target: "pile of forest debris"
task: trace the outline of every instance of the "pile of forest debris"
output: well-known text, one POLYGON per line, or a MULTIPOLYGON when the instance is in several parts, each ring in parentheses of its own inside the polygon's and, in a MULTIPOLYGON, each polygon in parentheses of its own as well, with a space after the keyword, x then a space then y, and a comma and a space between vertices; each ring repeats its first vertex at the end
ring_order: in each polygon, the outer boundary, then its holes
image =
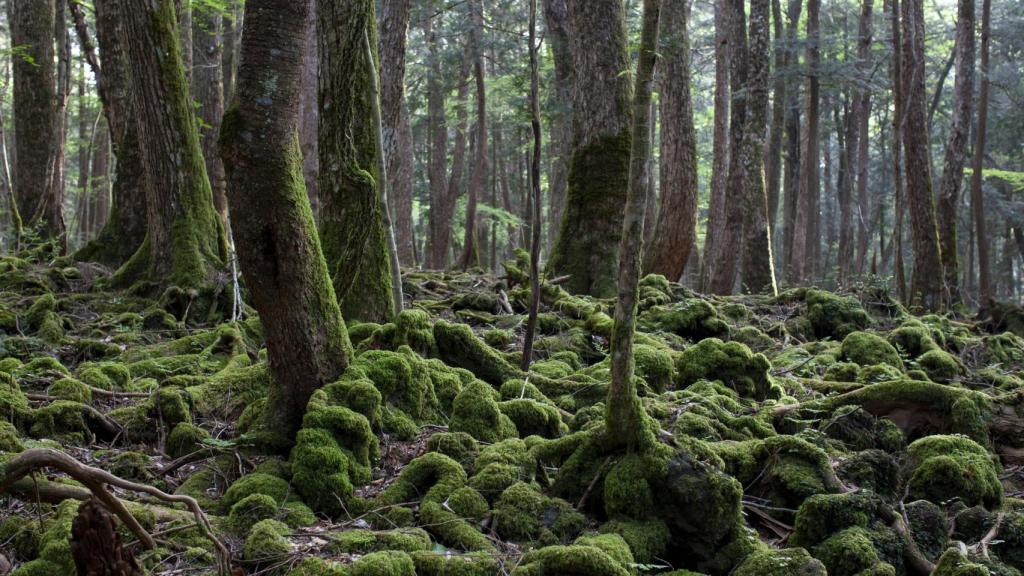
POLYGON ((791 575, 1012 575, 1024 570, 1024 417, 1024 338, 1008 308, 997 323, 914 315, 871 285, 847 295, 800 288, 778 296, 705 298, 654 275, 642 280, 635 353, 637 385, 653 442, 637 453, 608 450, 603 405, 609 381, 610 301, 573 296, 555 284, 544 285, 535 360, 528 373, 518 369, 529 291, 524 253, 502 276, 408 272, 403 283, 410 306, 389 324, 351 323, 347 330, 356 354, 342 378, 314 393, 293 446, 277 453, 267 450, 261 423, 271 379, 258 318, 188 326, 157 301, 103 290, 104 274, 66 259, 0 258, 0 479, 0 566, 10 565, 15 576, 74 574, 93 531, 111 528, 105 509, 116 517, 122 573, 249 573, 298 575, 791 575))

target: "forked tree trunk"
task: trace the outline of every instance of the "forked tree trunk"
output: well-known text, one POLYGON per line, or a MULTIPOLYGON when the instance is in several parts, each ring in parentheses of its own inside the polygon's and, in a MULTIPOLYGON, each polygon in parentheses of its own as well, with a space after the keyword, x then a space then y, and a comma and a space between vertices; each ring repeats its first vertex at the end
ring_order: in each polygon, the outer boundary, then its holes
POLYGON ((270 441, 283 447, 291 443, 300 425, 310 396, 317 388, 336 379, 346 368, 352 352, 341 313, 332 291, 330 278, 304 187, 298 138, 299 106, 309 3, 290 0, 248 0, 236 96, 222 126, 222 151, 228 174, 228 198, 241 269, 251 296, 251 303, 258 311, 266 335, 269 363, 274 376, 264 417, 270 441))

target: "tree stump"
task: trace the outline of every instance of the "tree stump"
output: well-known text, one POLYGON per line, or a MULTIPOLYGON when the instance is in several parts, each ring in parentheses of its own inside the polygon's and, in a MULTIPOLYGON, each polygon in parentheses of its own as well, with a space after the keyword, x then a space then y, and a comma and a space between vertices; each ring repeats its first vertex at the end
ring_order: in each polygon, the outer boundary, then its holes
POLYGON ((142 572, 136 560, 131 552, 123 548, 120 535, 116 530, 116 525, 112 515, 94 498, 83 503, 79 508, 79 512, 72 525, 71 551, 79 576, 141 576, 142 572))

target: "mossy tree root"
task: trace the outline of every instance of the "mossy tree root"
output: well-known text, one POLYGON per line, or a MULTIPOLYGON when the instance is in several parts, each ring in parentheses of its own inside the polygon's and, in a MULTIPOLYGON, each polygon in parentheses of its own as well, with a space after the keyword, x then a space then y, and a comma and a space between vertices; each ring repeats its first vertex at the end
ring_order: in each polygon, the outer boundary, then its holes
POLYGON ((146 548, 151 550, 156 548, 156 542, 128 510, 123 502, 107 491, 105 484, 128 490, 143 493, 167 502, 185 504, 193 514, 199 527, 214 545, 219 576, 231 576, 230 551, 214 534, 210 522, 194 498, 186 495, 168 494, 154 487, 125 480, 101 469, 88 466, 61 452, 51 449, 37 448, 23 451, 2 466, 3 475, 0 481, 0 493, 5 493, 16 482, 38 469, 45 468, 56 468, 86 486, 96 498, 121 520, 146 548))

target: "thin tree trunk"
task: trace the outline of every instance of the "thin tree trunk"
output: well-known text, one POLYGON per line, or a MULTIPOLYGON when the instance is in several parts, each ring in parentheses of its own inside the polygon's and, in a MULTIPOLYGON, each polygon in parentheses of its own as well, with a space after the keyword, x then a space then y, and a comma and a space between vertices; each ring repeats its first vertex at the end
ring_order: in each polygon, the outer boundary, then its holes
POLYGON ((105 121, 96 135, 97 141, 93 149, 92 162, 90 173, 90 198, 92 205, 90 211, 92 218, 89 226, 90 236, 103 229, 107 222, 111 203, 110 170, 110 150, 111 146, 109 129, 105 127, 105 121))
POLYGON ((80 199, 79 204, 80 210, 76 217, 78 233, 76 237, 78 245, 88 240, 91 232, 90 227, 91 221, 89 210, 91 203, 89 197, 90 164, 89 159, 91 146, 86 146, 88 139, 88 123, 86 111, 87 107, 86 103, 87 97, 85 76, 84 59, 80 59, 77 102, 77 131, 79 144, 77 157, 78 171, 77 194, 80 199))
POLYGON ((838 279, 840 287, 848 287, 851 273, 855 265, 855 223, 853 201, 853 175, 852 171, 854 151, 858 148, 857 141, 857 121, 849 98, 845 98, 844 113, 840 116, 837 105, 836 122, 837 134, 841 129, 840 166, 838 193, 840 209, 840 226, 838 256, 839 275, 838 279))
POLYGON ((943 263, 946 305, 952 307, 963 302, 959 287, 960 277, 958 254, 959 250, 957 229, 959 224, 960 197, 964 168, 967 158, 966 150, 969 137, 973 102, 975 47, 975 0, 959 0, 956 39, 956 71, 955 75, 953 115, 947 142, 938 199, 938 212, 941 252, 943 263))
POLYGON ((303 61, 302 84, 300 95, 300 121, 299 132, 300 146, 303 157, 303 175, 312 211, 315 217, 319 216, 320 200, 318 176, 319 176, 319 141, 318 73, 319 61, 317 44, 315 0, 304 0, 311 4, 308 24, 309 32, 306 36, 305 57, 303 61))
POLYGON ((990 264, 988 251, 989 243, 986 226, 982 186, 988 115, 989 83, 989 56, 991 0, 983 0, 982 5, 980 74, 977 120, 972 165, 971 190, 972 213, 976 238, 979 279, 979 302, 981 307, 988 307, 993 295, 991 284, 990 264))
POLYGON ((902 170, 902 142, 904 107, 902 77, 902 65, 900 53, 901 40, 900 23, 900 0, 886 0, 891 21, 892 51, 891 73, 893 88, 892 158, 892 171, 895 200, 894 250, 894 275, 898 297, 903 301, 907 302, 907 288, 903 255, 904 194, 902 170))
POLYGON ((455 141, 453 147, 452 160, 447 189, 437 216, 440 221, 441 231, 439 235, 439 255, 442 268, 447 267, 452 258, 452 226, 456 204, 462 189, 462 182, 465 170, 465 163, 469 125, 468 106, 469 85, 468 81, 471 64, 471 57, 468 48, 464 53, 458 81, 456 109, 456 128, 455 141))
POLYGON ((819 160, 820 82, 819 76, 820 56, 819 38, 820 18, 820 0, 808 0, 806 61, 807 73, 805 101, 805 110, 802 127, 800 153, 801 160, 800 181, 800 197, 796 207, 791 263, 794 283, 803 283, 813 279, 817 257, 816 246, 820 246, 819 231, 819 209, 820 187, 819 160))
POLYGON ((624 0, 567 0, 575 78, 573 93, 574 124, 573 149, 565 211, 558 237, 547 266, 549 274, 570 275, 564 286, 570 292, 607 297, 615 294, 618 247, 622 232, 622 215, 628 188, 632 91, 628 76, 622 72, 629 68, 624 0))
POLYGON ((427 80, 428 117, 427 124, 430 137, 430 154, 428 164, 428 174, 430 193, 429 233, 428 237, 427 266, 437 269, 446 267, 448 239, 445 235, 446 225, 444 211, 447 193, 446 169, 448 141, 445 108, 445 93, 443 82, 440 50, 437 35, 433 28, 432 18, 426 18, 423 22, 428 51, 427 60, 430 71, 427 80))
POLYGON ((383 118, 385 155, 387 163, 388 187, 391 212, 394 216, 395 234, 399 260, 407 266, 415 266, 413 223, 413 164, 412 131, 405 91, 407 38, 411 0, 385 0, 382 5, 380 42, 381 76, 381 102, 383 118))
POLYGON ((462 253, 458 263, 462 270, 480 266, 480 261, 478 241, 477 204, 482 193, 487 171, 487 131, 485 74, 483 48, 483 0, 470 1, 470 11, 471 29, 470 40, 476 91, 476 144, 474 152, 474 165, 472 170, 465 219, 465 233, 462 253))
POLYGON ((193 23, 192 48, 194 67, 191 80, 192 93, 199 106, 201 144, 213 195, 214 204, 221 217, 226 220, 225 174, 218 148, 221 121, 224 111, 223 73, 221 69, 222 61, 222 17, 219 10, 204 6, 193 11, 193 23))
POLYGON ((378 71, 365 55, 365 36, 369 34, 372 50, 376 51, 377 39, 374 1, 367 0, 339 3, 329 0, 317 0, 317 30, 320 67, 319 80, 319 108, 333 113, 320 115, 319 132, 321 221, 320 237, 342 312, 347 318, 381 323, 390 321, 394 314, 393 285, 384 210, 377 182, 381 182, 373 116, 372 75, 378 71))
MULTIPOLYGON (((783 234, 782 245, 784 266, 788 280, 793 283, 792 252, 796 229, 796 216, 800 195, 799 173, 801 164, 800 159, 800 84, 787 76, 787 84, 784 125, 785 139, 783 178, 784 203, 783 208, 783 234)), ((787 66, 794 67, 799 63, 799 56, 794 47, 796 40, 803 0, 790 0, 788 8, 787 42, 787 66)))
POLYGON ((540 274, 539 265, 541 241, 541 214, 540 203, 541 199, 540 176, 542 136, 540 107, 538 49, 536 39, 537 0, 530 0, 529 32, 530 90, 531 125, 533 136, 531 171, 531 186, 533 198, 533 208, 531 216, 530 285, 531 294, 527 325, 524 339, 521 369, 525 371, 529 369, 532 359, 533 344, 540 300, 540 274))
POLYGON ((646 252, 644 269, 649 273, 663 274, 672 281, 680 280, 696 241, 697 197, 698 193, 696 141, 690 87, 690 51, 688 30, 689 18, 689 2, 679 1, 666 3, 661 13, 661 88, 659 102, 661 106, 660 179, 661 202, 657 221, 648 222, 647 226, 655 229, 651 245, 646 252))
POLYGON ((621 237, 617 293, 611 342, 611 383, 608 390, 605 415, 606 436, 612 446, 625 448, 629 452, 642 451, 656 442, 650 426, 645 425, 645 415, 635 388, 633 348, 643 244, 644 218, 651 147, 649 127, 654 70, 658 43, 660 0, 644 0, 643 20, 639 58, 636 76, 628 191, 621 237))
POLYGON ((63 210, 65 191, 65 172, 69 102, 72 89, 72 73, 70 36, 67 24, 67 2, 58 1, 56 5, 54 35, 57 42, 57 92, 55 126, 55 135, 48 158, 47 177, 47 188, 35 212, 33 224, 44 221, 48 237, 56 240, 60 254, 67 252, 67 235, 63 210))
POLYGON ((554 99, 554 110, 549 110, 551 136, 550 151, 548 237, 547 242, 549 247, 554 245, 563 216, 568 180, 568 165, 572 150, 573 105, 572 100, 574 80, 574 73, 569 34, 566 0, 544 0, 544 12, 546 32, 546 42, 551 48, 555 76, 554 99))
POLYGON ((264 329, 272 377, 264 421, 271 443, 283 448, 292 443, 313 391, 337 378, 346 368, 352 353, 341 312, 331 290, 329 274, 303 184, 301 159, 297 134, 307 20, 310 3, 290 0, 247 0, 248 17, 243 37, 237 94, 224 122, 223 152, 228 174, 228 197, 241 270, 264 329))
POLYGON ((713 152, 709 207, 703 255, 702 282, 703 289, 710 289, 713 271, 712 267, 717 261, 718 249, 722 230, 725 226, 726 190, 730 161, 729 157, 730 145, 730 83, 729 0, 714 0, 714 17, 716 40, 714 55, 715 63, 714 121, 713 134, 713 152))
POLYGON ((871 231, 869 225, 871 209, 868 191, 869 167, 869 123, 871 112, 871 92, 866 85, 869 81, 873 70, 872 54, 871 50, 873 33, 872 22, 874 0, 863 0, 858 29, 857 66, 861 82, 865 84, 857 90, 854 102, 856 127, 856 173, 858 244, 855 269, 858 275, 865 274, 865 269, 871 231))
POLYGON ((942 263, 936 219, 935 203, 932 188, 925 107, 924 67, 924 19, 923 0, 904 0, 901 9, 902 39, 901 48, 902 70, 902 85, 906 99, 903 138, 904 152, 906 159, 907 194, 914 258, 910 287, 910 301, 930 310, 938 309, 942 303, 942 263))
POLYGON ((774 237, 777 231, 778 214, 781 184, 783 128, 785 117, 785 107, 788 85, 784 73, 787 66, 787 50, 784 44, 784 27, 781 0, 771 0, 772 19, 773 54, 773 92, 768 142, 765 152, 765 175, 768 203, 768 225, 774 237))

